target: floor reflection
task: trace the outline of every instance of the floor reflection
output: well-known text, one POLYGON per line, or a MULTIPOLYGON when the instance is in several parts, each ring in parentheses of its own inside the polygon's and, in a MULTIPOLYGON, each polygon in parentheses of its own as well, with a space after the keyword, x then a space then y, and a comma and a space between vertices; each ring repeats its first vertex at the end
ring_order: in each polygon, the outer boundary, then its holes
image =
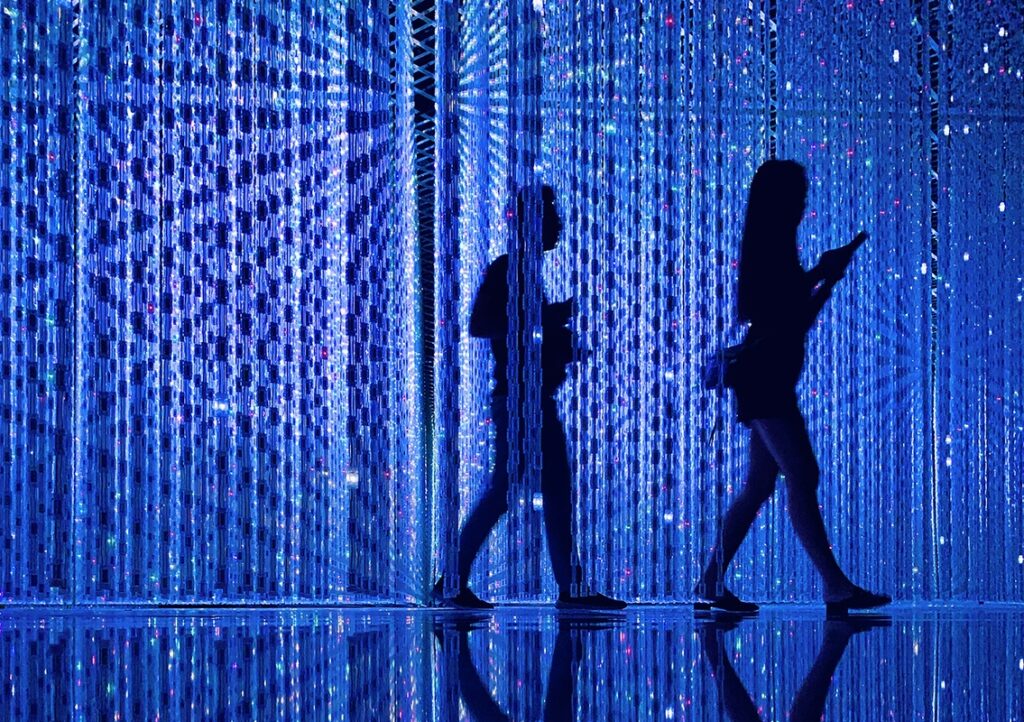
POLYGON ((407 609, 204 611, 101 610, 96 612, 0 609, 0 719, 9 720, 618 720, 997 720, 1024 720, 1024 607, 895 608, 890 618, 859 618, 825 622, 819 608, 770 607, 755 619, 695 618, 687 608, 641 608, 618 614, 556 613, 548 607, 508 607, 487 614, 407 609))

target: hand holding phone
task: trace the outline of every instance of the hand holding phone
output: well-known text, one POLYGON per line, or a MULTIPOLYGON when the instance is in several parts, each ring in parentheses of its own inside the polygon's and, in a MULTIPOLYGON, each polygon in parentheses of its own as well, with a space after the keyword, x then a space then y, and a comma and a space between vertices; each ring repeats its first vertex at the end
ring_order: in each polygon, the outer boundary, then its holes
POLYGON ((835 249, 827 251, 821 255, 819 262, 819 268, 824 279, 833 283, 842 278, 856 250, 865 243, 869 236, 867 232, 861 231, 848 243, 835 249))

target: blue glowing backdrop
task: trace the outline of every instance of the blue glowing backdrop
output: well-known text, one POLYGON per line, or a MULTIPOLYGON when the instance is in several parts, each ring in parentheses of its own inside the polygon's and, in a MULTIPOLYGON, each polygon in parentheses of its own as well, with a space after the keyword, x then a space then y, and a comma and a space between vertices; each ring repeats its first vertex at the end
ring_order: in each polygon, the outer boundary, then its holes
MULTIPOLYGON (((458 137, 439 153, 458 164, 458 222, 439 225, 440 245, 457 262, 449 275, 461 285, 439 309, 458 345, 458 373, 440 377, 440 397, 458 420, 459 455, 442 454, 434 495, 458 501, 464 517, 489 466, 488 347, 465 334, 470 302, 485 263, 507 249, 513 189, 537 176, 555 187, 566 224, 565 243, 544 262, 548 294, 555 300, 575 295, 580 311, 574 326, 585 352, 559 398, 574 463, 577 536, 586 582, 630 599, 669 600, 688 597, 719 516, 742 480, 748 432, 733 422, 733 405, 699 389, 698 370, 706 354, 743 333, 734 323, 734 283, 747 187, 758 164, 772 156, 796 159, 807 167, 812 187, 799 241, 804 264, 865 228, 873 237, 813 331, 801 396, 823 471, 820 497, 837 556, 855 580, 903 598, 1024 599, 1024 503, 1022 499, 1024 340, 1022 207, 1024 94, 1021 13, 1010 3, 716 2, 635 4, 467 1, 444 17, 458 47, 458 137)), ((554 591, 541 541, 538 482, 526 473, 510 493, 510 516, 476 566, 473 585, 491 596, 549 597, 554 591)), ((820 599, 817 577, 792 532, 781 487, 734 562, 731 585, 758 599, 820 599)), ((526 458, 536 454, 536 439, 525 438, 526 458)))
POLYGON ((3 309, 3 481, 0 597, 5 601, 252 601, 414 598, 427 548, 420 522, 422 437, 418 412, 416 257, 413 235, 408 10, 400 6, 259 2, 99 2, 21 4, 2 15, 4 87, 2 230, 3 309))
MULTIPOLYGON (((857 581, 907 599, 1024 600, 1024 360, 1024 149, 1024 40, 1015 3, 776 2, 560 3, 525 0, 437 2, 435 44, 413 33, 411 3, 241 0, 9 3, 0 15, 0 60, 3 64, 0 183, 0 603, 143 602, 415 601, 441 569, 452 570, 456 532, 490 470, 495 446, 488 402, 492 360, 486 342, 468 337, 468 311, 485 265, 504 251, 539 269, 538 250, 511 247, 516 189, 538 178, 554 186, 565 225, 562 245, 542 262, 550 299, 576 297, 580 358, 558 399, 569 437, 579 561, 592 587, 638 601, 687 599, 720 513, 742 478, 746 440, 730 402, 700 390, 696 372, 706 353, 741 334, 733 315, 738 237, 750 178, 765 157, 791 157, 807 165, 812 190, 800 237, 804 264, 863 228, 873 234, 813 333, 801 395, 823 471, 820 497, 838 557, 857 581), (434 213, 422 214, 423 165, 414 165, 414 62, 436 62, 434 213), (433 224, 434 244, 423 246, 423 223, 433 224)), ((491 598, 548 598, 554 590, 543 545, 537 428, 525 427, 507 516, 477 562, 472 585, 491 598)), ((817 579, 789 527, 781 488, 735 560, 733 586, 754 599, 817 599, 817 579)), ((511 324, 530 379, 539 379, 539 289, 515 289, 527 300, 511 324)), ((540 404, 536 384, 515 388, 527 415, 540 404)))

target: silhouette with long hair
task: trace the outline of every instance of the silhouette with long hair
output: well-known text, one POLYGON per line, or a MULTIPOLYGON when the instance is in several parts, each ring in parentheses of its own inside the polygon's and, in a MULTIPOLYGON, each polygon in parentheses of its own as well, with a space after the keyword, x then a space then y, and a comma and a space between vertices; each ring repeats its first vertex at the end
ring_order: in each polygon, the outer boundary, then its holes
MULTIPOLYGON (((826 620, 825 633, 818 654, 803 681, 792 702, 787 719, 791 722, 819 722, 822 718, 832 679, 849 641, 854 634, 892 625, 891 620, 883 615, 856 615, 826 620)), ((717 687, 720 701, 726 713, 733 722, 761 722, 761 717, 753 700, 730 662, 728 648, 723 639, 724 633, 737 627, 737 619, 717 619, 699 624, 698 631, 704 657, 717 687)))
MULTIPOLYGON (((515 269, 518 296, 515 301, 523 319, 527 295, 538 292, 542 300, 541 311, 542 336, 541 343, 541 419, 525 419, 520 407, 518 432, 541 423, 541 486, 545 531, 559 594, 556 606, 563 608, 624 609, 625 603, 601 594, 573 595, 573 586, 580 576, 572 561, 574 543, 571 526, 571 475, 565 431, 553 396, 567 377, 569 364, 573 362, 574 337, 567 325, 574 312, 574 299, 551 304, 544 295, 539 270, 529 274, 522 262, 515 269)), ((519 337, 518 367, 509 368, 509 257, 506 253, 489 264, 473 304, 469 326, 470 336, 488 339, 495 362, 491 407, 496 443, 494 469, 487 488, 471 512, 460 533, 458 556, 459 591, 453 598, 444 599, 444 577, 438 580, 431 595, 440 604, 469 609, 489 609, 494 605, 477 597, 467 585, 472 565, 487 536, 508 509, 509 476, 508 465, 510 451, 508 398, 510 383, 518 384, 521 399, 528 380, 523 365, 526 354, 519 337)), ((552 186, 526 186, 517 196, 517 241, 524 244, 539 242, 544 252, 556 248, 563 228, 552 186), (540 212, 540 239, 530 230, 527 215, 540 212)))
POLYGON ((804 168, 793 161, 768 160, 757 170, 750 188, 740 253, 737 316, 750 324, 742 345, 732 384, 737 402, 739 420, 750 427, 749 464, 744 485, 721 521, 721 538, 709 557, 694 593, 704 600, 699 606, 753 614, 759 606, 739 599, 723 585, 723 576, 761 507, 773 493, 778 472, 785 474, 789 515, 799 539, 824 581, 824 599, 830 613, 881 606, 890 602, 890 596, 873 593, 852 583, 834 557, 818 503, 819 468, 797 400, 796 386, 804 364, 806 335, 867 234, 862 232, 850 243, 822 254, 817 266, 806 272, 799 262, 796 232, 804 214, 808 185, 804 168))

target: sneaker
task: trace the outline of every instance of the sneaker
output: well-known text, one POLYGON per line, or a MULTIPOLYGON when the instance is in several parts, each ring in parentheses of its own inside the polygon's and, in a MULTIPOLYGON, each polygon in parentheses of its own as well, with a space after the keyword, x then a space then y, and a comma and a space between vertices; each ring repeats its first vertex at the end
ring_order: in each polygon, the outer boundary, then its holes
POLYGON ((855 585, 853 590, 843 598, 831 601, 826 601, 826 610, 828 616, 842 616, 852 609, 871 609, 889 604, 892 600, 890 595, 874 593, 855 585))
POLYGON ((608 597, 599 593, 590 595, 578 596, 560 595, 556 601, 555 606, 558 609, 565 609, 620 610, 625 609, 627 605, 624 601, 608 597))
POLYGON ((724 588, 722 594, 717 597, 711 597, 700 593, 699 587, 697 591, 698 596, 704 597, 704 601, 695 602, 694 607, 695 611, 705 612, 714 609, 739 614, 756 614, 759 610, 759 606, 752 602, 748 602, 741 600, 729 590, 724 588))
POLYGON ((443 591, 444 581, 442 576, 434 586, 429 597, 433 605, 441 607, 474 610, 485 610, 494 609, 495 605, 479 598, 467 587, 463 587, 455 597, 446 598, 443 591))

